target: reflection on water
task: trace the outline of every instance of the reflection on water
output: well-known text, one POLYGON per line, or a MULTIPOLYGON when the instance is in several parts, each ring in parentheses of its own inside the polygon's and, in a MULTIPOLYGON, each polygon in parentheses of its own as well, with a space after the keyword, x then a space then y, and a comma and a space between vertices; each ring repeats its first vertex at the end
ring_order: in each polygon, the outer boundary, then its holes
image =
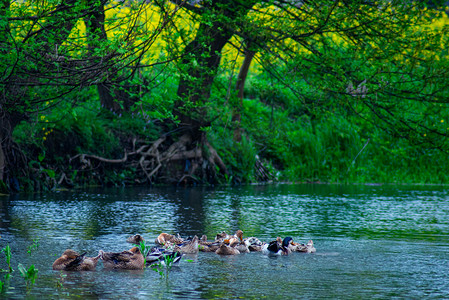
MULTIPOLYGON (((446 298, 449 293, 449 284, 445 278, 449 273, 449 201, 446 189, 442 187, 394 186, 285 185, 212 188, 156 188, 104 189, 47 194, 21 195, 0 198, 0 248, 9 243, 13 251, 12 265, 15 270, 19 262, 28 267, 33 263, 39 270, 38 277, 33 288, 28 288, 16 270, 9 281, 11 288, 2 297, 22 299, 26 294, 32 297, 115 299, 130 298, 188 298, 283 298, 294 299, 299 297, 312 298, 446 298), (279 235, 284 237, 288 235, 301 242, 313 239, 318 252, 314 254, 295 253, 287 257, 269 258, 257 253, 243 254, 232 257, 221 257, 213 253, 200 253, 181 262, 180 267, 173 267, 167 280, 150 269, 139 271, 104 271, 100 262, 96 272, 63 273, 51 270, 52 263, 67 247, 95 256, 100 248, 106 251, 120 251, 131 248, 125 241, 128 236, 139 232, 151 243, 160 232, 179 233, 184 237, 205 234, 211 239, 220 231, 233 232, 240 228, 248 236, 256 236, 267 242, 279 235), (39 248, 29 255, 26 248, 34 242, 38 238, 39 248)), ((0 267, 6 269, 3 253, 0 259, 0 267)))

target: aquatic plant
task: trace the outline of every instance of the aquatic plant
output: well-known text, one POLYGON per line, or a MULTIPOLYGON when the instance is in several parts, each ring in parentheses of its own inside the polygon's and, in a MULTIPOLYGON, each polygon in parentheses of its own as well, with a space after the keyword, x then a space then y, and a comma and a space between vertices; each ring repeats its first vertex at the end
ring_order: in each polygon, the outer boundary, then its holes
POLYGON ((174 262, 177 257, 175 256, 173 257, 169 255, 165 255, 163 261, 160 262, 156 264, 154 264, 152 270, 158 273, 161 277, 165 277, 167 280, 170 271, 174 264, 174 262))
POLYGON ((63 286, 64 281, 66 276, 68 275, 66 274, 64 274, 63 271, 60 271, 59 277, 56 283, 56 287, 58 288, 62 288, 63 286))
POLYGON ((8 266, 9 270, 5 270, 1 269, 2 272, 13 272, 13 270, 11 266, 11 249, 8 243, 5 248, 2 249, 2 252, 5 253, 6 258, 6 262, 8 266))
POLYGON ((32 287, 32 284, 33 286, 37 277, 38 270, 39 269, 35 268, 34 264, 32 265, 27 269, 20 263, 19 262, 18 269, 21 275, 27 282, 27 287, 30 283, 32 287))
POLYGON ((146 245, 145 241, 141 241, 140 244, 134 244, 138 247, 144 258, 144 262, 146 266, 146 258, 148 254, 150 251, 151 247, 146 245))
POLYGON ((6 273, 8 274, 5 274, 4 279, 2 282, 0 279, 0 293, 2 293, 8 289, 10 278, 10 273, 6 273))
POLYGON ((39 239, 33 239, 33 243, 29 246, 27 248, 27 252, 31 257, 32 252, 38 249, 39 247, 39 239))

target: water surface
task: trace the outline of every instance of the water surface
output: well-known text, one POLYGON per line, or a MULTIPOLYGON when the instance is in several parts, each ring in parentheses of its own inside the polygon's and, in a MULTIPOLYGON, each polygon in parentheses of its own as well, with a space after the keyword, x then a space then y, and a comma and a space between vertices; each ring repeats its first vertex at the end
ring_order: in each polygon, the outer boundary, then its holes
MULTIPOLYGON (((424 186, 271 185, 258 186, 207 188, 145 188, 95 189, 82 191, 27 195, 15 195, 0 198, 0 248, 10 245, 12 252, 12 267, 16 270, 5 284, 9 286, 0 297, 15 299, 38 298, 143 299, 155 298, 166 299, 233 299, 237 298, 334 299, 414 299, 418 298, 447 299, 449 294, 449 199, 447 187, 424 186), (122 251, 131 247, 125 239, 134 233, 141 233, 151 244, 160 232, 179 233, 183 237, 206 234, 212 239, 218 231, 232 232, 241 228, 246 236, 256 236, 267 242, 277 237, 291 236, 298 242, 314 241, 317 252, 313 254, 295 253, 287 257, 269 258, 259 253, 243 254, 231 257, 222 257, 212 253, 202 253, 184 258, 179 267, 172 268, 167 279, 149 268, 142 271, 104 271, 101 261, 94 272, 61 272, 50 269, 53 262, 67 247, 95 256, 100 248, 106 251, 122 251), (35 284, 27 286, 17 270, 19 262, 27 267, 34 264, 39 271, 35 284), (33 241, 40 246, 30 254, 26 253, 33 241)), ((0 267, 6 269, 4 254, 0 255, 0 267)))

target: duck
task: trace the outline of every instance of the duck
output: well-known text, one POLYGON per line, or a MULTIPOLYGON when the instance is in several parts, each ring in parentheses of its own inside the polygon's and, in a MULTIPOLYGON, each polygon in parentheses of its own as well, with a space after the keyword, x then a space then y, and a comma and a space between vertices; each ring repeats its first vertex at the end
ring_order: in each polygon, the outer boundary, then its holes
POLYGON ((136 244, 136 245, 140 245, 141 242, 145 242, 145 239, 139 234, 138 234, 128 237, 126 241, 129 243, 136 244))
POLYGON ((240 254, 240 251, 235 248, 228 246, 225 243, 221 243, 220 247, 215 251, 216 254, 221 255, 235 255, 240 254))
POLYGON ((222 232, 220 235, 222 238, 219 240, 227 244, 235 243, 236 241, 238 242, 242 242, 243 240, 243 231, 239 229, 236 232, 234 235, 230 235, 226 234, 227 235, 223 237, 223 234, 225 234, 225 232, 222 232))
POLYGON ((183 254, 179 252, 175 251, 171 251, 164 248, 161 248, 153 247, 149 253, 146 257, 146 264, 149 265, 153 265, 161 263, 161 264, 165 264, 165 262, 168 258, 172 259, 171 264, 178 264, 180 261, 183 254))
POLYGON ((265 255, 272 256, 287 255, 292 252, 291 251, 289 244, 290 245, 292 241, 292 237, 287 237, 282 240, 279 236, 276 240, 272 241, 268 244, 264 244, 262 247, 262 253, 267 254, 265 255))
POLYGON ((127 250, 120 252, 105 252, 102 250, 98 251, 103 261, 104 268, 109 269, 120 269, 135 270, 139 270, 144 268, 145 261, 143 256, 138 247, 134 247, 129 250, 127 250))
POLYGON ((182 238, 179 235, 179 234, 176 236, 166 233, 162 233, 156 238, 155 243, 157 245, 164 246, 168 243, 170 245, 179 244, 184 242, 182 238))
POLYGON ((202 235, 198 242, 199 244, 199 251, 204 252, 214 252, 219 248, 221 243, 216 241, 212 242, 209 242, 206 235, 202 235))
POLYGON ((308 253, 314 253, 316 252, 316 248, 315 248, 312 240, 309 240, 307 244, 296 244, 294 248, 294 251, 308 253))
POLYGON ((229 235, 224 231, 222 232, 217 234, 215 238, 215 242, 222 242, 227 238, 228 238, 229 235))
POLYGON ((292 237, 287 237, 282 240, 282 255, 287 255, 291 253, 292 252, 292 248, 294 248, 293 244, 292 246, 293 241, 292 237))
POLYGON ((247 247, 250 252, 260 252, 262 251, 262 247, 264 243, 257 238, 255 237, 247 237, 249 238, 245 238, 243 241, 247 247))
POLYGON ((99 259, 100 259, 100 255, 93 257, 86 257, 86 252, 80 255, 79 253, 71 249, 66 249, 63 253, 58 259, 56 259, 52 266, 53 270, 76 271, 91 271, 95 270, 97 264, 99 259))
POLYGON ((174 246, 174 250, 183 254, 196 254, 199 252, 198 241, 199 241, 198 236, 195 235, 191 240, 188 240, 174 246))
POLYGON ((241 237, 238 239, 231 239, 229 246, 236 249, 241 253, 249 253, 250 251, 247 246, 242 240, 241 242, 241 237))
POLYGON ((265 243, 262 247, 261 252, 266 255, 271 256, 276 256, 281 255, 282 249, 281 251, 281 247, 276 239, 275 241, 272 241, 267 244, 265 243))

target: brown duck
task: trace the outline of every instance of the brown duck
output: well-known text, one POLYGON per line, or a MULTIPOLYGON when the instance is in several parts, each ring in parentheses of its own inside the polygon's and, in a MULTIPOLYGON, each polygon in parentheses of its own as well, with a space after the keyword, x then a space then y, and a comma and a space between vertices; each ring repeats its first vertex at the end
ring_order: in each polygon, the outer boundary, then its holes
POLYGON ((236 255, 241 253, 236 249, 232 247, 228 246, 224 243, 222 243, 219 248, 215 251, 216 254, 223 255, 236 255))
POLYGON ((198 241, 199 245, 199 251, 204 252, 215 252, 219 247, 221 243, 219 242, 209 242, 206 235, 202 235, 201 239, 198 241))
POLYGON ((127 238, 127 242, 130 243, 134 244, 139 245, 140 243, 145 241, 143 237, 139 234, 137 234, 132 236, 131 236, 127 238))
POLYGON ((75 251, 71 249, 66 249, 60 258, 55 260, 52 266, 53 270, 77 271, 90 271, 95 270, 97 264, 99 259, 100 259, 100 255, 93 257, 86 257, 85 254, 87 253, 80 254, 75 251))
POLYGON ((137 247, 134 247, 129 250, 124 250, 126 251, 116 253, 114 252, 105 252, 101 250, 99 251, 101 258, 103 261, 104 268, 109 269, 117 269, 138 270, 144 268, 145 261, 143 256, 140 251, 137 247))
POLYGON ((155 243, 157 245, 166 246, 166 244, 172 245, 177 244, 183 243, 183 239, 178 235, 179 236, 175 236, 170 234, 165 233, 162 233, 156 238, 155 243))
POLYGON ((192 239, 193 240, 185 241, 181 244, 177 244, 174 248, 174 250, 183 254, 197 254, 199 251, 199 246, 198 248, 199 241, 198 236, 195 235, 192 239))

